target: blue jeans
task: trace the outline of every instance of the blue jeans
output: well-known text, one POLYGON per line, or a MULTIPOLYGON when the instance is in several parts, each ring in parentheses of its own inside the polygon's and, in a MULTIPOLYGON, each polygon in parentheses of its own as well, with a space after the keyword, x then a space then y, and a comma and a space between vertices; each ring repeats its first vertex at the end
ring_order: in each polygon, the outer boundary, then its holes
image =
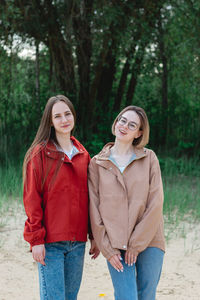
POLYGON ((82 276, 83 267, 85 250, 85 242, 78 242, 64 241, 62 242, 58 242, 45 244, 45 262, 46 266, 41 265, 43 264, 38 263, 39 276, 40 292, 40 300, 76 300, 78 292, 80 287, 82 276))
POLYGON ((157 285, 158 285, 162 268, 164 253, 160 248, 149 247, 139 254, 135 265, 129 267, 124 261, 124 257, 125 251, 121 251, 122 258, 123 258, 122 262, 124 270, 123 272, 119 272, 115 270, 109 262, 107 262, 109 270, 113 284, 114 290, 115 300, 155 300, 156 294, 157 285))

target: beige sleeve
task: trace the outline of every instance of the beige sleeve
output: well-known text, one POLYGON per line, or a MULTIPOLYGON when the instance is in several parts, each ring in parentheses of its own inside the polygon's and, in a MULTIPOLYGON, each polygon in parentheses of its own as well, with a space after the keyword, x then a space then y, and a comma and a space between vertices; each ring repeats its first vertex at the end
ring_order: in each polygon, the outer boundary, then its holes
POLYGON ((133 251, 136 256, 141 252, 146 249, 154 237, 157 231, 163 217, 163 188, 159 163, 156 156, 153 151, 151 154, 150 178, 149 190, 146 209, 141 219, 134 229, 130 238, 129 242, 129 246, 133 251))
POLYGON ((120 254, 120 250, 112 248, 111 244, 107 235, 105 227, 103 223, 99 209, 100 200, 99 193, 99 183, 98 166, 96 163, 95 158, 93 158, 90 163, 89 167, 88 180, 89 193, 90 211, 90 216, 92 231, 92 233, 99 249, 104 256, 108 259, 114 255, 116 254, 120 254))

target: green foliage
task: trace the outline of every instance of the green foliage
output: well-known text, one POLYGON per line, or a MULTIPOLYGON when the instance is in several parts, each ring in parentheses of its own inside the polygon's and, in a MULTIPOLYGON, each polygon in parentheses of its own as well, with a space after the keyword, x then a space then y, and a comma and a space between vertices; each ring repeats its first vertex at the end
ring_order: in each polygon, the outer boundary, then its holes
POLYGON ((199 69, 200 64, 199 15, 199 4, 194 1, 183 0, 171 1, 86 1, 44 1, 20 2, 9 0, 0 4, 0 18, 1 22, 0 35, 0 162, 7 161, 13 156, 17 159, 22 157, 35 136, 46 101, 50 96, 60 93, 65 93, 71 99, 75 105, 78 117, 77 128, 77 136, 86 147, 92 155, 97 153, 105 143, 113 139, 110 130, 113 121, 118 111, 126 105, 133 104, 143 107, 148 115, 151 129, 149 147, 176 156, 199 157, 200 111, 199 69), (36 56, 21 58, 19 54, 23 47, 31 47, 35 52, 39 42, 38 67, 38 74, 36 70, 36 56), (166 60, 167 70, 163 68, 163 53, 166 60), (163 93, 167 96, 166 108, 163 102, 163 93), (163 78, 164 74, 167 87, 164 91, 163 78), (120 95, 119 91, 121 81, 123 82, 120 95))

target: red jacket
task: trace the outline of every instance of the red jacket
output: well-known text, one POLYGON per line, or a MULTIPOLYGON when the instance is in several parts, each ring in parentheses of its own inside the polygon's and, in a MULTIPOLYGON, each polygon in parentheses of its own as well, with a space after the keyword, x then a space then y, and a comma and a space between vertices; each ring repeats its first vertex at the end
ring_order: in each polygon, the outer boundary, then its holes
POLYGON ((63 153, 58 151, 53 143, 49 142, 46 146, 39 145, 34 149, 32 157, 27 167, 27 173, 24 188, 23 200, 26 213, 28 218, 25 223, 24 236, 25 240, 30 243, 31 246, 58 241, 86 241, 88 229, 88 198, 87 175, 87 170, 90 159, 88 152, 85 149, 74 137, 70 137, 74 145, 79 151, 71 160, 63 153))

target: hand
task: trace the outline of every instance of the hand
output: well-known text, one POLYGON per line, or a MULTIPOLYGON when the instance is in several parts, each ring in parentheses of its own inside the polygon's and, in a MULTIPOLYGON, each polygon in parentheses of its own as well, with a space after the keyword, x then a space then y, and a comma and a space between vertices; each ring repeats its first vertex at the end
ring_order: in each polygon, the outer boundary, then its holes
POLYGON ((46 265, 44 260, 45 258, 45 248, 44 244, 40 244, 42 245, 36 245, 32 247, 32 253, 33 259, 37 262, 38 262, 43 265, 46 265))
POLYGON ((90 240, 91 245, 90 249, 89 254, 92 255, 91 259, 95 259, 99 256, 100 252, 96 244, 95 240, 90 240))
POLYGON ((125 263, 129 265, 127 266, 133 266, 134 263, 136 263, 137 257, 131 250, 127 250, 125 253, 125 263))
POLYGON ((109 259, 108 260, 113 267, 119 272, 121 272, 119 271, 123 272, 123 266, 120 260, 122 260, 121 256, 120 254, 116 254, 114 255, 109 259))

